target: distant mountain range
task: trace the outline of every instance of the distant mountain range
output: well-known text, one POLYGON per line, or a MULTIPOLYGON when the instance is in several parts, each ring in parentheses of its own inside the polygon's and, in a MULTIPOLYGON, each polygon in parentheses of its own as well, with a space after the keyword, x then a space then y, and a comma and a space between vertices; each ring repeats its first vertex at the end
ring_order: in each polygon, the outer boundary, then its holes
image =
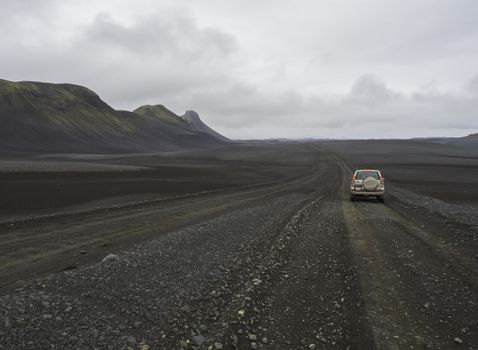
POLYGON ((420 138, 415 138, 415 140, 417 140, 434 143, 447 144, 459 146, 465 146, 478 145, 478 133, 474 133, 464 137, 442 137, 420 138))
MULTIPOLYGON (((225 144, 232 141, 205 125, 195 111, 188 111, 182 116, 177 115, 162 105, 143 105, 132 112, 113 109, 94 92, 85 87, 71 84, 57 84, 37 82, 13 82, 0 79, 0 152, 57 153, 109 153, 182 150, 187 149, 212 147, 225 144)), ((478 133, 463 137, 416 138, 420 141, 461 146, 478 146, 478 133)), ((288 142, 313 141, 314 139, 295 140, 291 139, 270 139, 269 142, 288 142)))
POLYGON ((0 150, 39 153, 72 153, 135 152, 161 150, 177 150, 217 146, 231 141, 210 128, 201 121, 197 113, 189 111, 183 116, 177 115, 162 105, 142 106, 132 112, 116 110, 107 104, 94 92, 84 87, 71 84, 57 84, 34 82, 15 82, 0 80, 0 150))

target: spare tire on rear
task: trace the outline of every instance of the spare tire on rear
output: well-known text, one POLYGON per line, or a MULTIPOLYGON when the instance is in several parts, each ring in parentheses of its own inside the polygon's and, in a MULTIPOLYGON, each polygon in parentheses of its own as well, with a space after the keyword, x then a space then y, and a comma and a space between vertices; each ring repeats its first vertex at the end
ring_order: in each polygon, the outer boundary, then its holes
POLYGON ((366 191, 376 191, 379 185, 379 180, 378 180, 373 177, 369 176, 363 180, 363 186, 366 191))

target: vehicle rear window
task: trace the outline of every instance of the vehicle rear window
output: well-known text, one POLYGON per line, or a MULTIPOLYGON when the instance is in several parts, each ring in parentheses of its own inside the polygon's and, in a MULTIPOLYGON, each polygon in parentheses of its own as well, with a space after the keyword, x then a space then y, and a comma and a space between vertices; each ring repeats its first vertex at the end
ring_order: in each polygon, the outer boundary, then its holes
POLYGON ((363 180, 368 177, 373 177, 376 179, 380 179, 379 173, 376 171, 359 171, 358 173, 357 171, 356 178, 358 180, 363 180))

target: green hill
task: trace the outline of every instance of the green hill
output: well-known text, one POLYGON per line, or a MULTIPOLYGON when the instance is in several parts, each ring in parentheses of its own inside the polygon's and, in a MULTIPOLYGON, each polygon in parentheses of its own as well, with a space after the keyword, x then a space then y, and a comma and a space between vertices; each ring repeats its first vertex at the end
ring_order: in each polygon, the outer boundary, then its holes
POLYGON ((173 124, 187 128, 188 126, 184 119, 181 118, 177 115, 168 109, 163 105, 143 105, 132 112, 145 116, 155 117, 160 119, 165 122, 173 124))
POLYGON ((184 121, 163 106, 142 106, 137 113, 115 110, 107 104, 94 92, 84 87, 71 84, 57 84, 34 82, 15 82, 0 80, 0 151, 20 151, 40 153, 87 152, 132 152, 148 150, 171 150, 195 147, 207 147, 223 143, 222 141, 200 132, 190 129, 184 121))

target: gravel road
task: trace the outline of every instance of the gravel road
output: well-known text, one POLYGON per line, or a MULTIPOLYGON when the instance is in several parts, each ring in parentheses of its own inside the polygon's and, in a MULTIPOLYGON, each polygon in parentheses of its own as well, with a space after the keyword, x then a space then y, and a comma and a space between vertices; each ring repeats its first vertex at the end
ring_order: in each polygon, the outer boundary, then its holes
POLYGON ((294 178, 260 185, 193 195, 89 212, 3 223, 0 236, 0 349, 372 349, 478 349, 478 232, 473 212, 462 211, 459 220, 439 206, 424 206, 424 196, 392 190, 384 204, 369 200, 350 202, 346 191, 350 175, 349 167, 339 157, 312 144, 304 146, 316 159, 314 167, 294 178))

